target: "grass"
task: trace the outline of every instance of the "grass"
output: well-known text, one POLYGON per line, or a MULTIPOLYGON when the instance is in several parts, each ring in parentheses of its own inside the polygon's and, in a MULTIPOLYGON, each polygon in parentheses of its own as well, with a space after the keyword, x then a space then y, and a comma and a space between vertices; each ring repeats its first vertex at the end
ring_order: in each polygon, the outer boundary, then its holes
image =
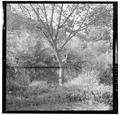
POLYGON ((54 88, 50 88, 43 82, 35 83, 29 85, 25 91, 19 95, 15 94, 17 95, 8 94, 6 98, 7 98, 7 104, 6 102, 7 108, 7 110, 13 110, 30 109, 36 110, 37 109, 52 109, 50 110, 55 109, 56 111, 58 106, 58 111, 60 108, 63 109, 67 107, 72 110, 72 109, 87 109, 87 108, 92 110, 95 109, 97 110, 98 108, 101 109, 105 108, 109 109, 108 105, 109 106, 112 107, 112 99, 113 101, 112 92, 112 87, 108 86, 100 85, 97 81, 95 77, 97 76, 97 73, 91 72, 87 72, 89 73, 82 73, 76 78, 66 83, 61 87, 54 88), (59 107, 63 105, 64 105, 63 108, 59 107), (84 107, 80 107, 80 105, 83 105, 84 107), (97 108, 95 107, 100 106, 97 108))

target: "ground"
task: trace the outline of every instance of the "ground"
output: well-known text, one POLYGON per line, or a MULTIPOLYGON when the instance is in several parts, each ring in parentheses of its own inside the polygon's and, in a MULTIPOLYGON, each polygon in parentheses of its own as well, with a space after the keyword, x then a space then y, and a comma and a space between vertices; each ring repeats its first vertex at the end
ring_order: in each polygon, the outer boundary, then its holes
POLYGON ((80 111, 84 110, 82 111, 87 110, 109 110, 109 106, 107 106, 103 104, 95 105, 97 104, 93 105, 90 105, 81 103, 77 102, 79 103, 73 103, 63 104, 59 105, 61 104, 55 105, 49 105, 35 106, 30 107, 28 106, 29 107, 20 108, 20 110, 39 110, 37 111, 42 110, 64 110, 62 111, 67 110, 82 110, 80 111))

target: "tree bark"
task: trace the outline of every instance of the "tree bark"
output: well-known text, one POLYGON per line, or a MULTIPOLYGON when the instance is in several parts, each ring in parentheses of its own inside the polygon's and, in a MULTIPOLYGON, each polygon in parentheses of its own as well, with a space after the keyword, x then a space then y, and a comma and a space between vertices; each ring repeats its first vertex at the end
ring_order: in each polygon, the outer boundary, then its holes
POLYGON ((53 46, 55 53, 55 55, 57 59, 59 66, 58 79, 58 85, 61 86, 62 86, 63 82, 63 78, 64 74, 63 64, 60 52, 58 51, 57 46, 53 40, 53 46))
POLYGON ((58 79, 58 85, 61 86, 63 85, 63 80, 64 72, 62 60, 60 54, 59 55, 58 51, 56 56, 59 64, 59 72, 58 76, 59 74, 58 79))

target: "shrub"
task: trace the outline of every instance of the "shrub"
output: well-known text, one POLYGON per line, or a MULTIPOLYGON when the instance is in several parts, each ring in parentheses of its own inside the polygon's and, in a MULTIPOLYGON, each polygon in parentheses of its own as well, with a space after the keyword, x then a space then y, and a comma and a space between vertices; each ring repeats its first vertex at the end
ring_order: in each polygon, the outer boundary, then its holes
POLYGON ((97 103, 103 103, 107 105, 112 105, 112 100, 113 102, 112 95, 113 93, 112 86, 107 86, 103 84, 99 84, 97 80, 97 76, 99 75, 97 71, 92 71, 90 72, 91 71, 83 73, 82 73, 76 78, 64 84, 64 86, 68 88, 69 89, 71 93, 66 96, 70 99, 68 100, 76 101, 74 100, 80 101, 81 98, 82 102, 86 102, 84 103, 91 101, 97 103))
POLYGON ((42 81, 43 82, 35 82, 30 84, 26 91, 25 93, 24 91, 24 97, 29 98, 31 96, 36 96, 40 95, 44 93, 48 93, 49 92, 49 88, 48 88, 46 83, 42 81))
POLYGON ((101 71, 99 75, 99 82, 102 84, 108 85, 112 85, 113 83, 113 73, 112 66, 110 64, 109 67, 105 70, 101 71))
POLYGON ((106 104, 112 106, 113 104, 113 95, 109 92, 105 92, 102 96, 102 101, 106 104))
POLYGON ((7 105, 11 105, 15 108, 26 107, 26 106, 30 107, 35 106, 40 106, 46 104, 51 104, 49 105, 56 104, 60 104, 71 103, 78 102, 90 104, 89 102, 101 104, 105 103, 104 104, 112 106, 112 100, 113 100, 111 91, 113 90, 108 87, 108 86, 101 85, 93 88, 89 88, 87 87, 86 89, 80 86, 81 85, 71 86, 68 87, 64 86, 55 88, 49 88, 43 85, 39 85, 35 86, 30 86, 26 91, 24 96, 20 99, 20 95, 19 97, 17 96, 13 99, 9 97, 9 99, 7 99, 7 105), (19 107, 15 107, 15 105, 17 106, 19 107), (14 100, 15 98, 15 102, 14 100))
POLYGON ((22 95, 27 89, 27 87, 25 86, 20 85, 19 83, 14 80, 10 79, 7 79, 6 82, 6 91, 8 94, 17 95, 22 95))

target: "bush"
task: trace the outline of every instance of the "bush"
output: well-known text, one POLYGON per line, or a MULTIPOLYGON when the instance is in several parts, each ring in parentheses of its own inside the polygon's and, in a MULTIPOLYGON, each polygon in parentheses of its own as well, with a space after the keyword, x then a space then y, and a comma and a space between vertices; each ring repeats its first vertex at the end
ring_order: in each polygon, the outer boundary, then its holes
POLYGON ((93 92, 94 94, 93 93, 94 97, 94 101, 96 101, 98 103, 104 103, 105 105, 109 105, 111 109, 113 106, 113 94, 109 92, 105 92, 101 94, 98 90, 97 92, 97 96, 95 93, 96 92, 93 92))
MULTIPOLYGON (((16 69, 15 67, 14 71, 13 76, 9 76, 9 74, 6 79, 6 92, 13 95, 21 95, 26 91, 30 81, 29 75, 28 75, 26 70, 23 69, 19 70, 21 69, 16 69)), ((10 70, 6 71, 9 73, 10 70)))
POLYGON ((24 91, 24 97, 27 98, 31 97, 32 96, 36 96, 40 95, 44 93, 48 93, 49 92, 49 88, 48 88, 46 83, 43 81, 41 82, 35 82, 30 84, 26 91, 25 93, 24 91))
POLYGON ((102 101, 106 104, 112 106, 113 104, 113 95, 109 92, 105 92, 102 96, 102 101))
POLYGON ((71 102, 81 101, 81 102, 86 100, 86 96, 84 91, 83 91, 79 88, 76 89, 75 87, 71 88, 61 87, 53 88, 47 89, 49 88, 44 89, 46 88, 42 88, 38 86, 39 87, 36 87, 32 88, 32 87, 28 90, 24 96, 25 98, 24 105, 27 106, 31 105, 34 106, 34 105, 37 106, 43 104, 59 104, 71 102))
POLYGON ((99 82, 102 84, 108 85, 112 85, 113 83, 113 73, 112 66, 110 64, 109 67, 105 70, 101 71, 99 75, 99 82))
POLYGON ((66 96, 71 100, 76 100, 80 101, 80 97, 83 103, 84 101, 85 103, 91 101, 97 103, 103 103, 107 105, 110 105, 111 107, 113 99, 112 98, 113 91, 112 86, 107 85, 107 86, 103 84, 99 84, 98 80, 97 79, 97 78, 99 74, 97 71, 90 71, 88 72, 87 70, 87 72, 79 74, 79 77, 76 78, 64 84, 64 86, 68 88, 69 89, 71 93, 66 96))
POLYGON ((12 79, 7 79, 6 82, 6 90, 7 94, 18 95, 22 95, 27 89, 27 87, 25 86, 20 85, 19 83, 12 79))
POLYGON ((95 103, 102 104, 110 105, 112 108, 112 102, 113 100, 111 91, 112 91, 108 86, 104 86, 102 85, 92 88, 87 88, 85 89, 79 85, 69 86, 68 87, 64 86, 55 88, 47 88, 46 86, 42 85, 39 85, 35 86, 30 86, 26 92, 25 92, 23 97, 22 95, 20 99, 20 96, 14 96, 16 97, 12 99, 13 96, 8 96, 7 99, 7 106, 11 107, 10 106, 10 105, 14 108, 28 107, 39 106, 48 104, 52 105, 53 104, 62 104, 78 102, 83 103, 90 104, 89 102, 95 103))
MULTIPOLYGON (((13 104, 10 105, 15 105, 15 102, 16 103, 20 103, 18 104, 16 104, 16 106, 18 105, 18 108, 22 106, 38 106, 46 104, 51 104, 49 105, 56 104, 61 104, 78 102, 83 103, 90 104, 92 101, 92 104, 98 103, 99 104, 103 104, 110 105, 112 108, 112 100, 113 102, 112 93, 112 88, 111 86, 107 86, 102 84, 98 84, 98 82, 96 78, 98 74, 98 72, 96 71, 88 71, 84 73, 82 73, 76 78, 72 79, 72 80, 65 83, 64 83, 62 87, 51 87, 51 88, 48 86, 46 81, 35 81, 30 84, 21 94, 22 95, 16 95, 16 98, 21 96, 23 101, 19 102, 17 98, 17 102, 12 101, 13 104)), ((18 87, 17 91, 15 91, 16 93, 19 89, 19 93, 21 88, 18 87)), ((17 87, 16 85, 15 88, 17 87)))

